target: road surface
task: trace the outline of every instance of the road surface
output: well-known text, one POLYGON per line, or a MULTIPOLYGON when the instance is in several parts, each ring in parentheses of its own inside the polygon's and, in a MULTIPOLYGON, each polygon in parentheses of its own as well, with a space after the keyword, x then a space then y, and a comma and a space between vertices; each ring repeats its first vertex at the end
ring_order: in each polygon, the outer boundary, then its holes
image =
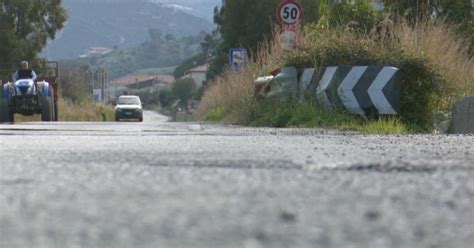
POLYGON ((370 247, 472 247, 474 238, 474 136, 419 135, 415 136, 370 136, 324 130, 253 128, 196 123, 170 123, 165 117, 146 111, 144 123, 30 123, 0 126, 0 247, 69 247, 73 248, 165 247, 370 247))

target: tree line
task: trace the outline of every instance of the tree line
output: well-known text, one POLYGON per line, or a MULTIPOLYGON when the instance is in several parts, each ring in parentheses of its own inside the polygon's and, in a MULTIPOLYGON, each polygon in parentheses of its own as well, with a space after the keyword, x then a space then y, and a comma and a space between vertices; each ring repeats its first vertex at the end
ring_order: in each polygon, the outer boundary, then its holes
MULTIPOLYGON (((468 39, 471 43, 471 52, 474 48, 474 25, 470 0, 381 0, 377 1, 369 0, 300 0, 305 13, 303 24, 312 23, 328 28, 346 25, 350 23, 356 23, 358 27, 366 31, 372 29, 381 21, 388 16, 392 21, 405 20, 414 23, 425 20, 442 20, 452 24, 454 29, 462 36, 468 39), (383 11, 376 11, 373 6, 374 1, 384 5, 383 11)), ((221 36, 208 73, 208 78, 211 79, 220 74, 228 65, 228 53, 231 48, 241 47, 245 48, 252 54, 256 53, 259 43, 273 39, 274 26, 278 23, 275 14, 275 9, 282 0, 227 0, 223 6, 215 9, 214 21, 217 26, 215 33, 221 36)))

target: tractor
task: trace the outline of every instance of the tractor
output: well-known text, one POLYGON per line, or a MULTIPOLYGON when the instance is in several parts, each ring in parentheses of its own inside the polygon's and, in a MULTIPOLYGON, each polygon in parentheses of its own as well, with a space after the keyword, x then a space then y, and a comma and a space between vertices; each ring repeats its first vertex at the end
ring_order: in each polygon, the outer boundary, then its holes
MULTIPOLYGON (((37 114, 41 114, 41 121, 49 122, 54 121, 58 121, 58 109, 57 104, 58 100, 59 80, 59 63, 54 61, 47 61, 43 60, 32 63, 39 79, 36 82, 30 79, 21 79, 11 83, 8 79, 4 81, 0 79, 0 82, 7 82, 1 84, 0 93, 0 123, 10 122, 14 122, 14 115, 18 114, 26 116, 30 116, 37 114)), ((11 77, 14 71, 13 66, 4 66, 0 65, 0 76, 6 78, 11 77)))

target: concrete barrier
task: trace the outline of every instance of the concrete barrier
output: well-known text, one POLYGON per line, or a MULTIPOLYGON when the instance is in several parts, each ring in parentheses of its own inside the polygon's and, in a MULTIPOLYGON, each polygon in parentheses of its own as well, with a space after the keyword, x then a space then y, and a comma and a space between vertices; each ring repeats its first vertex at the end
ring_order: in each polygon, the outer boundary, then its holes
POLYGON ((307 94, 311 99, 315 97, 320 104, 329 110, 344 108, 352 113, 364 116, 383 115, 398 115, 400 107, 400 97, 401 91, 400 76, 400 72, 398 68, 385 66, 333 66, 329 67, 311 68, 298 70, 294 67, 288 67, 281 69, 281 73, 275 76, 260 77, 255 82, 255 95, 264 99, 271 97, 278 96, 283 99, 293 98, 303 102, 307 94))
POLYGON ((281 72, 275 76, 258 77, 255 83, 255 96, 264 98, 279 97, 285 99, 291 98, 296 98, 297 94, 298 78, 298 73, 296 67, 286 67, 281 69, 281 72))
POLYGON ((463 99, 455 104, 453 111, 452 128, 452 132, 458 134, 474 134, 474 95, 463 99))

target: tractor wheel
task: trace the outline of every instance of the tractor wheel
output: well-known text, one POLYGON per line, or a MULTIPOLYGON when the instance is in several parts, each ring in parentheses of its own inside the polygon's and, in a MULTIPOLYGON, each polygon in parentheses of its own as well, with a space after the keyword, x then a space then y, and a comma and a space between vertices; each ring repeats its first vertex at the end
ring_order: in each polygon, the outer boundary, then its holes
POLYGON ((8 99, 4 98, 3 99, 0 95, 0 123, 12 122, 11 115, 9 109, 8 99))
POLYGON ((41 116, 41 120, 44 122, 49 122, 54 121, 54 103, 51 97, 49 96, 43 96, 40 101, 41 101, 42 112, 41 116))

